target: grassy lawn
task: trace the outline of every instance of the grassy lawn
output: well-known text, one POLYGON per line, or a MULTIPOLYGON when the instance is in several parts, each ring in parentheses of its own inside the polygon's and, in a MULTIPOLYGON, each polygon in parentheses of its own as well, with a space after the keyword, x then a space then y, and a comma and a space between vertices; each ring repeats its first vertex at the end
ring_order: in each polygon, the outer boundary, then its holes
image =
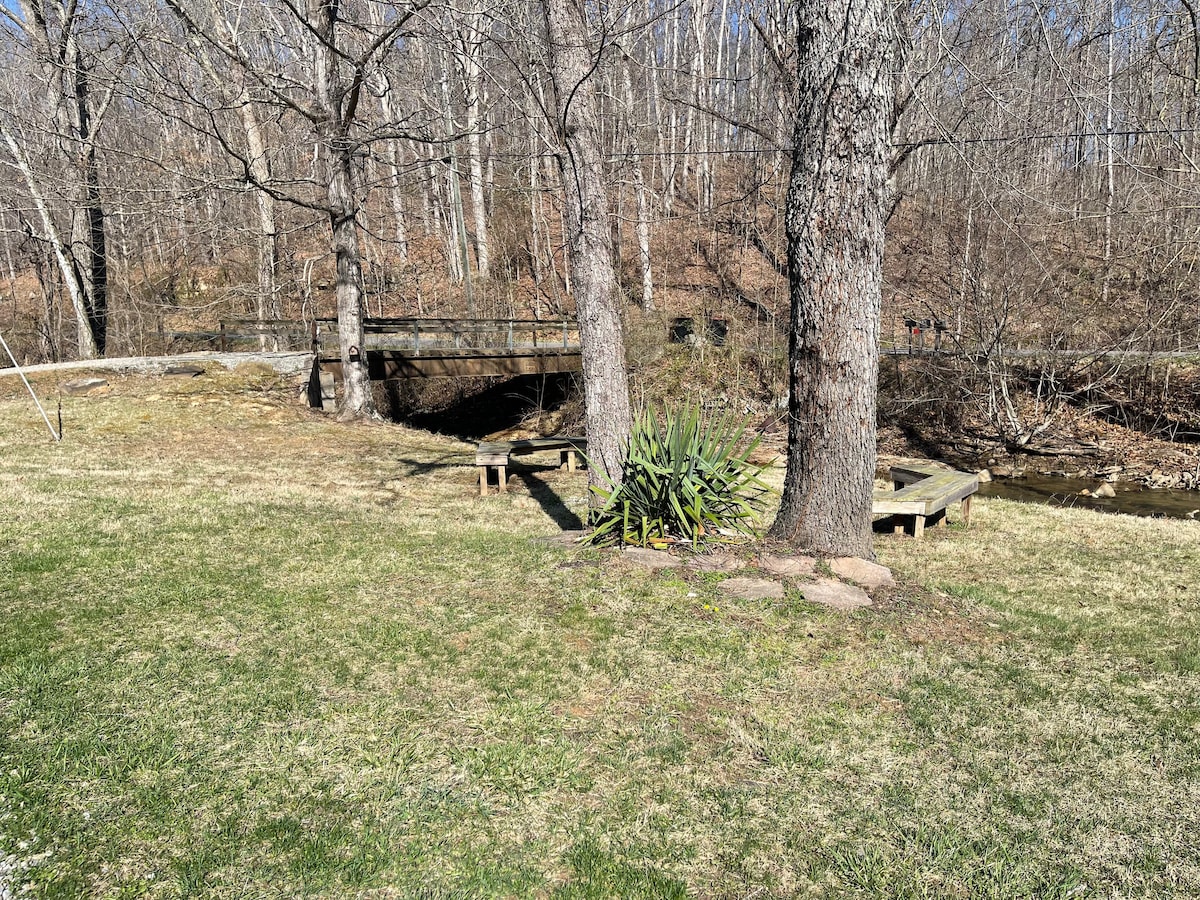
POLYGON ((471 446, 394 426, 343 427, 302 409, 270 377, 177 379, 113 379, 110 393, 63 400, 66 441, 55 446, 15 380, 0 381, 0 862, 0 892, 25 884, 33 897, 1161 897, 1200 894, 1200 525, 977 501, 973 528, 878 539, 878 553, 902 582, 872 608, 846 616, 806 603, 795 590, 783 601, 729 602, 712 573, 642 571, 600 554, 545 543, 583 504, 584 476, 544 469, 509 497, 477 498, 471 446))

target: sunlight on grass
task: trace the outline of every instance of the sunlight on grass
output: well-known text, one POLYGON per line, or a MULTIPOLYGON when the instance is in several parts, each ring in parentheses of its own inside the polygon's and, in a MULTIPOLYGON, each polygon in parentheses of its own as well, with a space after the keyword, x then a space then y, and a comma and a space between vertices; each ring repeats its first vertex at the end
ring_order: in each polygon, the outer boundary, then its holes
POLYGON ((905 586, 849 617, 798 601, 733 602, 718 593, 721 575, 642 571, 600 552, 545 544, 565 506, 584 496, 585 475, 531 468, 536 490, 478 499, 471 446, 395 426, 340 426, 304 409, 283 386, 203 379, 115 379, 109 394, 62 399, 67 440, 51 445, 17 392, 0 383, 0 616, 0 854, 23 854, 34 896, 829 897, 1194 896, 1200 892, 1200 630, 1200 526, 980 501, 972 528, 878 540, 878 552, 905 586))

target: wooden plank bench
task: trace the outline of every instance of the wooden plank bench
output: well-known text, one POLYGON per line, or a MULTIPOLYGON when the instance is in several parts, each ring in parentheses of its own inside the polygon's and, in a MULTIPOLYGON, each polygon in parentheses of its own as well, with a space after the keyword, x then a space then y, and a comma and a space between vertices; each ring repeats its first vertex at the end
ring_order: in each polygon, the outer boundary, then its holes
POLYGON ((979 481, 977 475, 944 469, 927 463, 911 462, 892 466, 889 473, 895 490, 876 490, 873 495, 872 513, 878 515, 892 515, 896 520, 895 533, 902 533, 904 529, 903 518, 911 517, 913 522, 913 536, 920 538, 928 521, 933 517, 936 525, 945 524, 946 507, 955 502, 960 502, 963 523, 969 526, 971 498, 978 489, 979 481))
POLYGON ((476 463, 479 470, 480 497, 488 494, 489 474, 492 469, 496 469, 499 493, 507 492, 507 467, 512 456, 555 450, 560 450, 560 465, 565 465, 572 473, 577 468, 579 457, 586 449, 586 438, 563 436, 506 441, 482 442, 477 446, 476 463))

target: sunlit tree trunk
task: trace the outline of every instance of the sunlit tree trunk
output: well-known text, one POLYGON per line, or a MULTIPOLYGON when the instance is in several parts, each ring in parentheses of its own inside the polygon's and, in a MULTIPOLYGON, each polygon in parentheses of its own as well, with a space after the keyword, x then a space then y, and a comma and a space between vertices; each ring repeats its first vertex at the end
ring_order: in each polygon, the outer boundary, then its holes
POLYGON ((577 306, 580 331, 589 458, 594 462, 590 475, 591 484, 620 483, 632 424, 617 281, 613 263, 608 197, 605 185, 594 84, 595 57, 582 0, 544 0, 549 46, 550 69, 556 98, 556 127, 562 146, 559 157, 564 189, 564 220, 570 261, 571 283, 577 306))
POLYGON ((890 7, 884 0, 808 0, 798 3, 798 113, 786 214, 791 312, 789 347, 790 371, 787 473, 779 512, 770 535, 820 554, 872 557, 871 512, 876 455, 876 399, 884 227, 888 198, 889 131, 893 103, 890 7))

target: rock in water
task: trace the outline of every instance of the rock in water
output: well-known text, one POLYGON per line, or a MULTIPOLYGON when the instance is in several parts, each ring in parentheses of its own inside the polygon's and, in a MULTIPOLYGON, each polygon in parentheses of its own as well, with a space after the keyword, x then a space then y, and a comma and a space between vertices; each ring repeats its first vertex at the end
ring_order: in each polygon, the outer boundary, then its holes
POLYGON ((1113 498, 1116 496, 1116 492, 1112 485, 1108 483, 1102 483, 1092 492, 1092 496, 1099 498, 1113 498))

